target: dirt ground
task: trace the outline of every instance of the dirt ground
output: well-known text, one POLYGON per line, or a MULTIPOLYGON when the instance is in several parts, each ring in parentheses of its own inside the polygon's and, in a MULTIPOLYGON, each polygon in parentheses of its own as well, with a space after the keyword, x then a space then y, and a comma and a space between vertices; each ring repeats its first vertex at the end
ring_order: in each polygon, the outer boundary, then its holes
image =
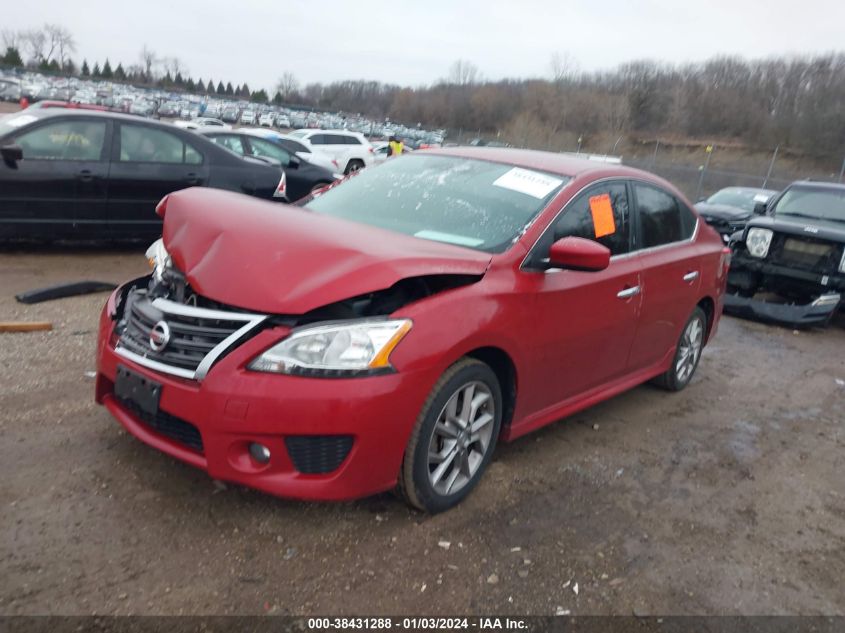
POLYGON ((559 609, 591 614, 845 614, 845 353, 845 327, 802 332, 726 318, 687 391, 671 395, 646 385, 500 449, 480 487, 462 506, 434 518, 415 513, 389 494, 352 503, 316 504, 281 500, 235 486, 225 486, 133 439, 92 400, 96 319, 106 296, 101 294, 27 306, 14 302, 15 292, 79 278, 121 281, 145 270, 142 251, 85 251, 0 252, 0 320, 52 320, 54 331, 0 336, 0 614, 505 614, 553 614, 559 609))

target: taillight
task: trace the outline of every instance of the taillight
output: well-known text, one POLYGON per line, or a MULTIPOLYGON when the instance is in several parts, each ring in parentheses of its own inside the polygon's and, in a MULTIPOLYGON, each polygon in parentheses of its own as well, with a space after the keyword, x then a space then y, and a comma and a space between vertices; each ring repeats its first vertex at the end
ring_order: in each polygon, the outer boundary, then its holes
POLYGON ((163 218, 164 218, 167 206, 169 195, 165 195, 157 205, 155 209, 156 214, 163 218))
POLYGON ((731 261, 731 249, 727 247, 724 247, 721 252, 721 258, 720 267, 722 271, 722 274, 726 274, 729 270, 731 261))
POLYGON ((282 171, 282 174, 273 196, 275 198, 286 198, 286 175, 284 171, 282 171))
POLYGON ((371 145, 368 149, 369 153, 373 154, 374 153, 374 149, 371 145))

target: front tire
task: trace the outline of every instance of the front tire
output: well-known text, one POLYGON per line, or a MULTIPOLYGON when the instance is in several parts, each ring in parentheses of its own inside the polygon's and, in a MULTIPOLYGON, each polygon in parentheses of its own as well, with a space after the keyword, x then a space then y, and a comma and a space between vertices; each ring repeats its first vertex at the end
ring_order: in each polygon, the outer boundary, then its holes
POLYGON ((692 379, 701 357, 707 326, 707 317, 705 313, 700 307, 696 307, 682 330, 670 368, 666 372, 655 379, 654 384, 670 391, 679 391, 686 387, 692 379))
POLYGON ((492 457, 500 429, 502 416, 502 398, 500 385, 493 371, 485 364, 475 359, 465 358, 451 366, 435 384, 420 413, 407 446, 399 479, 399 492, 411 506, 432 514, 444 511, 460 503, 476 486, 492 457))

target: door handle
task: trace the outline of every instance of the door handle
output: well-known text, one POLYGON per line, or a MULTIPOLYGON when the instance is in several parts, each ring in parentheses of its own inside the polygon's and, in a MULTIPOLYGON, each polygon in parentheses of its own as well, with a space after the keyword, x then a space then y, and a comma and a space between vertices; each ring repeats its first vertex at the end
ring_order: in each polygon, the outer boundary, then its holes
POLYGON ((696 271, 691 271, 693 272, 689 272, 683 276, 683 280, 686 282, 691 282, 698 278, 700 272, 696 271))
POLYGON ((189 184, 197 184, 200 180, 199 176, 195 173, 187 173, 184 179, 185 182, 189 184))
POLYGON ((90 182, 94 180, 94 175, 92 171, 87 169, 84 169, 78 172, 77 177, 80 181, 85 182, 90 182))
POLYGON ((638 295, 640 292, 640 286, 635 286, 624 289, 617 293, 617 297, 621 299, 626 299, 638 295))

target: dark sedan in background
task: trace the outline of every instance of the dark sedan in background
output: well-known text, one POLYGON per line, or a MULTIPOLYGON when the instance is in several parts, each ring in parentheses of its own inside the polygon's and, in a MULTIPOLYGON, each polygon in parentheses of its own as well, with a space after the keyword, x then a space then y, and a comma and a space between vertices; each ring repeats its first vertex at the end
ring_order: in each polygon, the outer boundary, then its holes
POLYGON ((156 204, 168 193, 192 186, 203 186, 229 190, 267 199, 284 198, 285 178, 281 168, 256 159, 242 158, 195 133, 167 124, 115 113, 50 108, 29 110, 0 118, 0 239, 153 239, 161 235, 161 220, 155 213, 156 204))
POLYGON ((239 155, 268 160, 280 165, 286 173, 287 187, 286 191, 289 201, 295 201, 334 182, 343 175, 334 174, 326 168, 311 163, 290 152, 280 143, 270 138, 262 138, 253 134, 240 132, 236 130, 200 129, 199 133, 219 145, 239 155))
POLYGON ((755 205, 764 204, 779 192, 773 190, 748 187, 729 187, 720 190, 706 199, 699 201, 695 206, 701 217, 721 235, 724 242, 728 242, 732 234, 742 230, 754 214, 755 205))

